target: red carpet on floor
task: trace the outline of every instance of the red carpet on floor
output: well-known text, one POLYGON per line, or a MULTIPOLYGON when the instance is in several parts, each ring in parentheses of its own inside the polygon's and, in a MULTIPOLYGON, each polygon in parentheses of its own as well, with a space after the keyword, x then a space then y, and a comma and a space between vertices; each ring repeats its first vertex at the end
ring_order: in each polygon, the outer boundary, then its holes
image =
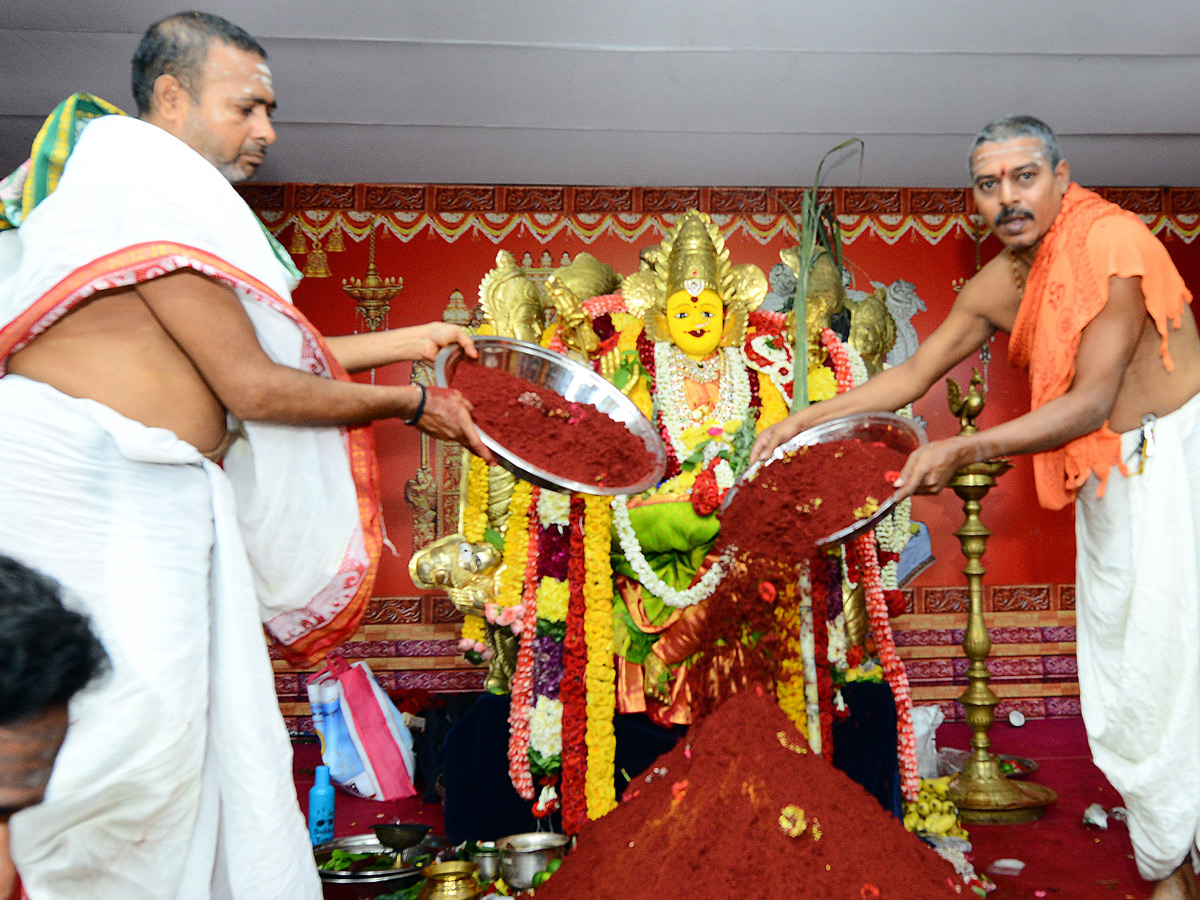
MULTIPOLYGON (((968 825, 974 849, 970 859, 981 873, 998 859, 1018 859, 1026 864, 1019 876, 994 875, 997 890, 987 896, 1000 900, 1147 900, 1152 888, 1138 876, 1126 826, 1110 818, 1107 830, 1083 826, 1083 811, 1094 802, 1110 810, 1122 801, 1091 760, 1081 719, 1030 720, 1020 729, 999 720, 990 731, 992 751, 1034 759, 1040 766, 1030 779, 1056 791, 1059 798, 1038 821, 1013 825, 968 825)), ((395 821, 428 823, 436 834, 444 833, 441 804, 423 802, 420 796, 401 801, 381 802, 359 799, 339 790, 336 796, 335 837, 369 833, 373 824, 395 821)), ((313 769, 320 761, 317 743, 295 744, 294 775, 302 809, 307 813, 307 797, 314 780, 313 769)), ((937 731, 938 747, 970 748, 970 729, 963 723, 944 723, 937 731)))
MULTIPOLYGON (((1083 811, 1094 802, 1109 810, 1121 804, 1120 797, 1092 762, 1081 718, 1029 720, 1019 729, 999 720, 989 732, 993 752, 1031 758, 1041 766, 1029 779, 1056 791, 1058 798, 1037 821, 1012 825, 969 825, 973 864, 981 873, 998 859, 1010 858, 1025 862, 1025 868, 1016 876, 994 875, 997 890, 987 896, 993 900, 1023 900, 1042 897, 1048 900, 1146 900, 1152 887, 1138 876, 1126 825, 1109 817, 1107 830, 1083 826, 1083 811)), ((945 723, 937 731, 937 746, 970 749, 971 729, 963 723, 945 723)))

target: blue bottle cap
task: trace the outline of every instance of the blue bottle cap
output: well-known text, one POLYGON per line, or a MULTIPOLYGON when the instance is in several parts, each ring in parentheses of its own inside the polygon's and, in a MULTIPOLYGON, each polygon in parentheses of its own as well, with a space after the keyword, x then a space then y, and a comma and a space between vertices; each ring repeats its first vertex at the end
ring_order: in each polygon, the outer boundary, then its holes
POLYGON ((324 787, 330 785, 330 779, 328 766, 324 765, 318 765, 315 770, 315 786, 324 787))

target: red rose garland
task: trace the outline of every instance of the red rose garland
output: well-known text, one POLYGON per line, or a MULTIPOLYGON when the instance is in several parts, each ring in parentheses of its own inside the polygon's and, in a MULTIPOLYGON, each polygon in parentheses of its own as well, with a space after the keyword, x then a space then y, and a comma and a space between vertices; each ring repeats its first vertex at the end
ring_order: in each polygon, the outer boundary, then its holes
POLYGON ((584 588, 586 576, 583 533, 585 502, 581 496, 573 495, 571 501, 569 532, 570 552, 568 567, 569 601, 563 651, 563 679, 559 697, 563 703, 562 722, 562 786, 561 795, 563 830, 574 835, 587 820, 585 785, 587 757, 586 736, 586 674, 585 605, 584 588))
POLYGON ((531 490, 530 509, 534 513, 528 517, 528 545, 524 578, 523 604, 524 608, 516 668, 510 687, 509 738, 508 753, 510 778, 519 795, 526 800, 534 800, 535 793, 529 757, 530 733, 530 717, 534 703, 533 688, 534 644, 537 622, 536 599, 538 550, 537 546, 539 522, 536 513, 539 488, 534 485, 531 490))
POLYGON ((845 346, 834 331, 827 327, 821 332, 821 344, 826 350, 833 365, 837 386, 837 393, 843 393, 851 389, 855 386, 848 353, 845 346))
POLYGON ((912 703, 905 669, 895 647, 887 609, 881 585, 874 533, 867 532, 855 538, 849 555, 864 588, 870 624, 875 640, 885 678, 892 690, 897 713, 898 749, 900 768, 901 792, 906 800, 913 802, 918 798, 920 784, 917 769, 915 739, 912 718, 912 703))

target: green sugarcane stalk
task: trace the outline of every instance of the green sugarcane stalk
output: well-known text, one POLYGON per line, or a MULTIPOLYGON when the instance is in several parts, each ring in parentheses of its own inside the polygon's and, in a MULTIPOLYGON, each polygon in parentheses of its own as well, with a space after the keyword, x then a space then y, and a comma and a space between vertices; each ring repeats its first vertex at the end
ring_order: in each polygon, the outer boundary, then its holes
POLYGON ((795 323, 794 363, 795 375, 790 413, 808 406, 807 371, 808 367, 806 322, 807 296, 811 270, 818 243, 829 253, 840 271, 842 264, 842 243, 840 227, 831 207, 817 200, 823 166, 830 156, 855 143, 860 147, 860 167, 866 144, 855 136, 844 141, 825 153, 818 166, 812 190, 803 191, 799 219, 784 205, 797 231, 799 258, 799 269, 793 308, 795 323))

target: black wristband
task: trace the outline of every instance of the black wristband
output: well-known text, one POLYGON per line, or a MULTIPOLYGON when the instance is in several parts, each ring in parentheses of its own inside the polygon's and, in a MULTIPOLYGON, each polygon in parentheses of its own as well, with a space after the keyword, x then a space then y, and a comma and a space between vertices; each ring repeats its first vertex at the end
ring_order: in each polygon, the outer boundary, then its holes
POLYGON ((425 386, 419 382, 414 385, 420 389, 421 395, 415 411, 411 417, 404 420, 404 424, 411 426, 415 425, 419 420, 423 413, 426 404, 427 394, 425 386))

